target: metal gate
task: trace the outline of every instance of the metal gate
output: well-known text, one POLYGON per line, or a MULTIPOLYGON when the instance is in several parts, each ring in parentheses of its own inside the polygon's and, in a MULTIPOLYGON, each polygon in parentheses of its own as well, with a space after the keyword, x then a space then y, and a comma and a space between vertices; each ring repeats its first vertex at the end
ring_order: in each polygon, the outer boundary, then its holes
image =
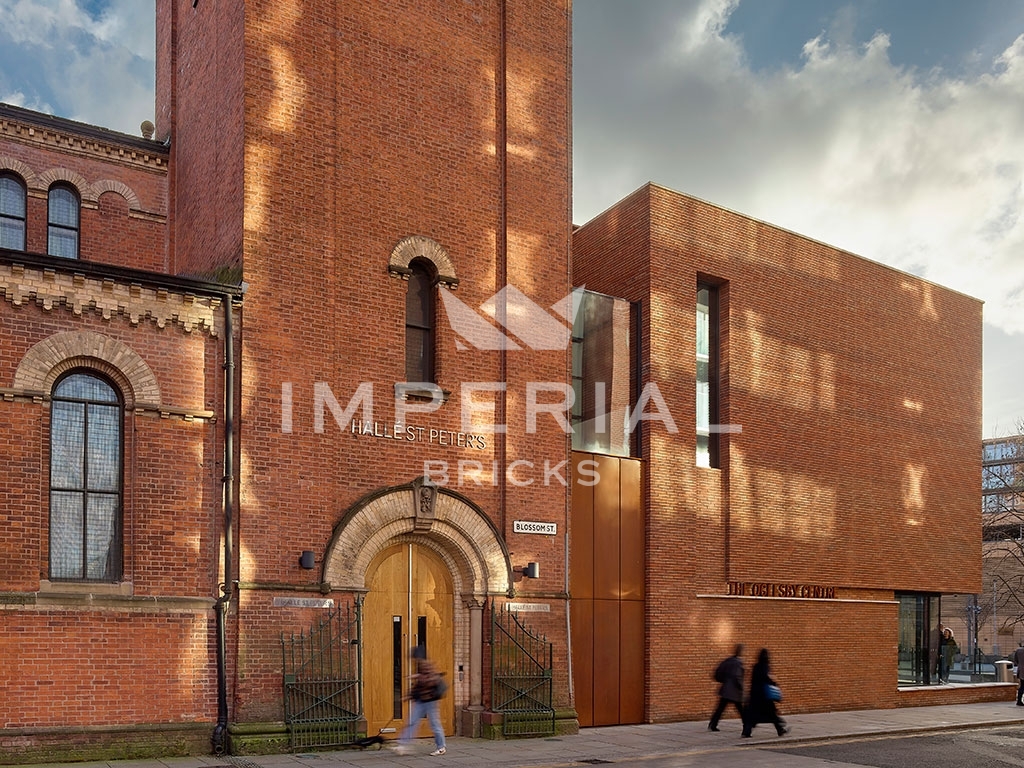
POLYGON ((552 643, 530 632, 516 614, 503 607, 492 612, 491 658, 492 678, 492 709, 503 714, 503 735, 508 736, 530 736, 553 735, 555 730, 555 711, 552 706, 552 643))
POLYGON ((283 659, 285 721, 292 751, 323 747, 337 747, 352 743, 358 738, 362 717, 361 684, 361 607, 358 603, 330 613, 316 626, 298 635, 281 636, 283 659))

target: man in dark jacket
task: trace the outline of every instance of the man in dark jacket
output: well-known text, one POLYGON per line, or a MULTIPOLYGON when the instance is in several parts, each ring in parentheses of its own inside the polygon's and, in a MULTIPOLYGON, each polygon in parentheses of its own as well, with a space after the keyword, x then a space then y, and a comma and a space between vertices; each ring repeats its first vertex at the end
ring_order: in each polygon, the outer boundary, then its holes
POLYGON ((720 683, 718 694, 719 700, 708 725, 709 731, 719 731, 718 724, 728 704, 733 703, 742 721, 743 717, 742 701, 743 697, 744 673, 743 663, 740 658, 744 647, 740 644, 736 644, 733 655, 721 661, 715 670, 714 679, 720 683))

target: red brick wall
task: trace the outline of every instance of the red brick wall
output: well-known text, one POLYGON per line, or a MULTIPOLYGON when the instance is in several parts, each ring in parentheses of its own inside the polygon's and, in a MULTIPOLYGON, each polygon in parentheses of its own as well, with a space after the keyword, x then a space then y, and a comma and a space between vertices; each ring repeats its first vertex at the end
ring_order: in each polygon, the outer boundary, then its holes
POLYGON ((6 694, 0 702, 0 715, 7 729, 42 729, 54 726, 70 727, 213 721, 216 714, 216 673, 213 663, 213 623, 206 615, 145 610, 135 612, 38 610, 34 611, 5 611, 0 643, 4 656, 3 684, 6 694))
MULTIPOLYGON (((75 587, 42 585, 48 578, 49 405, 20 398, 0 401, 0 427, 5 453, 4 492, 0 496, 0 585, 3 620, 0 624, 0 653, 7 662, 0 673, 0 686, 9 693, 0 702, 5 744, 41 756, 52 755, 41 746, 49 727, 68 728, 65 742, 75 743, 77 727, 212 722, 216 716, 216 673, 212 640, 212 603, 218 579, 216 568, 220 552, 222 448, 218 422, 127 411, 124 422, 124 579, 134 598, 97 589, 91 598, 74 597, 75 587)), ((18 306, 0 299, 0 386, 11 392, 18 366, 32 347, 63 331, 91 331, 127 344, 149 365, 161 388, 161 406, 222 414, 221 339, 196 330, 190 334, 173 324, 162 329, 145 319, 136 327, 122 314, 107 320, 87 308, 79 317, 63 306, 46 310, 34 303, 18 306)))
MULTIPOLYGON (((437 382, 453 394, 435 414, 410 417, 410 423, 462 432, 460 386, 463 381, 508 381, 508 433, 502 452, 490 435, 486 451, 359 438, 328 416, 323 435, 313 432, 313 384, 326 381, 343 408, 361 381, 374 384, 374 419, 393 419, 393 384, 404 379, 404 324, 406 283, 387 275, 388 256, 400 239, 417 233, 444 246, 460 281, 455 296, 473 309, 511 283, 546 308, 568 293, 568 12, 560 3, 512 3, 505 24, 508 90, 507 119, 499 99, 501 23, 497 5, 437 3, 344 4, 310 1, 289 11, 276 2, 253 2, 246 8, 246 136, 245 345, 241 364, 243 460, 240 519, 241 580, 302 585, 316 576, 297 568, 299 550, 323 551, 344 512, 366 493, 422 476, 424 459, 449 462, 455 480, 458 460, 534 463, 536 482, 522 489, 504 483, 456 488, 491 515, 519 564, 540 559, 544 577, 523 589, 556 595, 565 588, 562 538, 511 535, 513 518, 566 521, 566 488, 543 485, 543 460, 556 464, 568 458, 566 436, 545 416, 538 434, 525 435, 525 382, 567 380, 566 350, 508 352, 459 350, 439 302, 437 382), (281 384, 294 382, 294 432, 281 432, 281 384), (508 153, 494 150, 507 137, 508 153)), ((279 716, 279 660, 268 654, 241 653, 236 720, 279 716)), ((272 597, 261 591, 243 606, 239 625, 246 642, 274 643, 289 616, 261 609, 272 597)), ((566 669, 563 619, 560 629, 560 670, 566 669)), ((562 675, 559 695, 567 704, 567 678, 562 675)))
POLYGON ((5 458, 5 491, 0 498, 0 519, 5 523, 0 528, 0 582, 5 590, 26 592, 38 589, 39 581, 37 564, 40 558, 42 529, 39 510, 44 508, 41 486, 48 474, 48 468, 42 466, 43 440, 37 404, 23 403, 0 403, 0 442, 5 458))
POLYGON ((157 112, 160 122, 160 137, 171 135, 171 151, 170 272, 238 283, 246 213, 243 189, 243 167, 247 151, 259 156, 266 148, 248 143, 243 104, 243 79, 246 71, 243 56, 243 17, 246 12, 246 3, 201 3, 197 6, 172 0, 157 0, 158 66, 157 112))
POLYGON ((76 136, 73 131, 53 132, 26 124, 18 130, 0 134, 3 155, 25 165, 12 170, 27 170, 34 177, 22 180, 28 183, 26 219, 26 252, 47 254, 48 223, 47 180, 53 178, 76 180, 71 184, 81 196, 79 259, 124 267, 162 272, 166 269, 164 217, 167 213, 166 150, 156 142, 148 152, 131 143, 120 146, 116 141, 99 143, 76 136), (134 195, 136 210, 131 212, 125 194, 134 195), (95 202, 93 188, 119 190, 102 192, 95 202))
POLYGON ((734 642, 746 642, 751 664, 760 645, 771 647, 790 711, 897 705, 895 591, 974 592, 980 585, 980 557, 981 305, 978 301, 842 251, 663 188, 649 185, 574 233, 573 282, 642 303, 644 381, 658 384, 680 432, 671 435, 660 423, 646 428, 644 450, 648 521, 648 705, 650 720, 702 716, 715 692, 709 670, 734 642), (722 435, 721 469, 695 467, 694 407, 695 291, 698 278, 721 281, 722 423, 742 425, 742 433, 722 435), (728 581, 825 585, 851 603, 712 598, 726 593, 728 581), (864 664, 835 668, 842 658, 864 659, 864 664))

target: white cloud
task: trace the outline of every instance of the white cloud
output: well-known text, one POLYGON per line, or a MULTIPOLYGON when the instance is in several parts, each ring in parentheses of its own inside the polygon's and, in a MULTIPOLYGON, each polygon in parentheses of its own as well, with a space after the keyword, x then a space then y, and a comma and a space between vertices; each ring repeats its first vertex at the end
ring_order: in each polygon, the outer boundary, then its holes
POLYGON ((96 124, 129 133, 138 134, 141 120, 152 119, 154 111, 153 81, 154 77, 155 41, 153 4, 130 0, 109 0, 95 19, 75 0, 0 0, 0 68, 10 71, 18 67, 18 82, 11 82, 0 76, 0 99, 44 112, 55 112, 49 104, 57 104, 61 116, 96 124))
POLYGON ((986 300, 985 319, 1006 331, 1024 332, 1024 38, 1017 39, 982 75, 953 77, 940 71, 920 72, 895 66, 889 58, 889 36, 879 33, 863 46, 819 37, 806 43, 799 66, 771 71, 753 71, 745 62, 741 40, 723 33, 733 0, 706 0, 683 10, 671 44, 649 50, 644 61, 625 63, 605 110, 574 119, 576 221, 581 223, 649 179, 897 267, 986 300))

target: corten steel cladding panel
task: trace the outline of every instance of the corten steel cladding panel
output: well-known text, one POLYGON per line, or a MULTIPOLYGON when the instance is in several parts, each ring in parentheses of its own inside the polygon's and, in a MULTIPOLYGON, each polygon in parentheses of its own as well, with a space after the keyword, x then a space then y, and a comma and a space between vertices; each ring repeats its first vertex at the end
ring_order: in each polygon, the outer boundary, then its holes
POLYGON ((578 466, 581 461, 596 461, 600 479, 596 487, 573 485, 572 530, 570 545, 573 635, 573 678, 577 712, 581 726, 642 723, 644 714, 645 615, 644 592, 644 526, 640 461, 574 452, 574 476, 579 477, 578 466))
POLYGON ((620 674, 620 633, 619 600, 594 600, 595 637, 594 651, 594 725, 598 726, 619 724, 620 674))
POLYGON ((641 462, 637 460, 620 459, 619 463, 620 545, 620 600, 643 600, 645 595, 645 535, 643 505, 641 499, 641 462))
POLYGON ((643 722, 644 714, 645 629, 644 621, 645 605, 641 600, 620 600, 619 604, 620 614, 620 652, 619 671, 620 675, 619 688, 619 724, 639 723, 643 722))
POLYGON ((572 598, 570 605, 572 628, 572 665, 575 706, 580 726, 594 726, 593 714, 594 708, 593 698, 594 694, 594 601, 590 599, 578 599, 572 598))
POLYGON ((600 480, 594 487, 594 539, 593 546, 595 567, 593 579, 595 599, 618 599, 621 579, 620 568, 619 533, 620 528, 619 499, 619 460, 613 457, 600 456, 596 458, 600 480))
POLYGON ((570 557, 570 593, 574 601, 581 599, 593 600, 594 594, 593 576, 594 566, 594 549, 593 545, 594 529, 593 507, 594 501, 594 487, 590 485, 581 485, 579 480, 587 478, 579 473, 579 463, 593 458, 591 454, 573 453, 572 514, 570 557))

